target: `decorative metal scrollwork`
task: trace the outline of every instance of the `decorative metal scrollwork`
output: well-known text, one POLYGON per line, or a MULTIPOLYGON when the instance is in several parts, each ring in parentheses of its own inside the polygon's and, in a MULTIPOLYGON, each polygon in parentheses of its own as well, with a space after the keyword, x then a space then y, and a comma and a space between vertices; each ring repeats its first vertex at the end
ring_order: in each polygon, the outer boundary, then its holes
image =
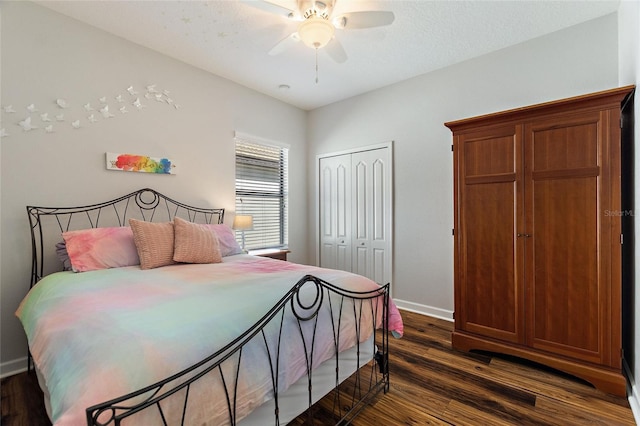
POLYGON ((320 281, 315 277, 307 275, 294 286, 294 293, 291 299, 291 308, 293 313, 298 320, 304 321, 308 321, 314 318, 318 313, 324 299, 324 292, 320 281), (308 289, 312 284, 315 291, 315 294, 311 303, 306 304, 302 299, 301 293, 304 287, 308 289))
POLYGON ((142 209, 147 210, 153 210, 159 205, 160 201, 160 197, 157 192, 149 189, 144 189, 135 193, 135 201, 138 206, 142 209), (148 196, 148 194, 151 194, 152 198, 151 200, 147 201, 144 198, 148 196))

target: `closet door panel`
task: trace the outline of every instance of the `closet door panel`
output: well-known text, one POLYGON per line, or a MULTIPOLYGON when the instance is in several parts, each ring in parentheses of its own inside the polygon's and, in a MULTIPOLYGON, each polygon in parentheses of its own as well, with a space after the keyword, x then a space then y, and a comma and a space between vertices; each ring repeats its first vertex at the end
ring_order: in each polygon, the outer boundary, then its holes
POLYGON ((328 268, 351 271, 352 246, 351 237, 351 157, 347 155, 328 157, 320 159, 320 190, 319 199, 321 248, 320 253, 320 266, 328 268))
POLYGON ((333 171, 329 160, 324 160, 321 162, 320 179, 320 227, 321 249, 320 256, 321 264, 330 267, 336 265, 336 233, 334 219, 335 215, 333 211, 335 205, 333 184, 334 180, 333 171))
POLYGON ((385 176, 387 172, 385 163, 377 157, 372 166, 372 215, 372 239, 375 241, 386 241, 386 220, 387 212, 385 200, 388 198, 387 189, 385 185, 385 176))
POLYGON ((391 170, 390 161, 387 155, 389 150, 385 150, 377 153, 372 169, 373 174, 372 181, 372 191, 373 203, 372 213, 373 217, 371 221, 373 228, 371 234, 372 264, 372 279, 379 284, 386 284, 391 281, 391 213, 389 209, 391 204, 391 170))
POLYGON ((374 248, 373 253, 373 280, 380 284, 385 284, 389 282, 389 278, 390 274, 387 268, 388 258, 387 260, 388 252, 386 249, 380 249, 374 248))
POLYGON ((389 283, 391 280, 391 244, 390 236, 391 228, 391 169, 388 149, 371 151, 371 170, 372 174, 371 179, 371 195, 372 201, 371 216, 371 237, 370 241, 371 261, 371 279, 382 285, 389 283))
MULTIPOLYGON (((330 269, 335 269, 347 271, 352 271, 352 249, 350 244, 338 244, 336 254, 336 261, 335 266, 330 269)), ((321 266, 325 267, 324 265, 321 266)))
POLYGON ((355 256, 357 267, 356 272, 369 278, 381 284, 385 284, 391 281, 390 264, 390 239, 391 219, 390 215, 391 197, 391 173, 389 149, 385 148, 354 153, 352 160, 353 166, 354 214, 353 219, 355 256))
POLYGON ((353 266, 354 268, 353 272, 357 274, 362 275, 366 277, 371 278, 369 267, 370 262, 369 261, 370 254, 368 248, 363 246, 356 246, 354 252, 354 262, 353 266))
POLYGON ((350 219, 350 202, 349 173, 348 169, 343 162, 336 167, 336 204, 335 208, 336 214, 336 237, 339 239, 345 239, 349 237, 350 219))
POLYGON ((351 159, 346 156, 337 159, 339 163, 336 168, 336 203, 335 210, 336 214, 335 225, 337 229, 336 234, 336 260, 335 269, 350 271, 352 259, 351 224, 351 193, 350 189, 351 179, 351 159))
POLYGON ((370 178, 367 173, 369 166, 366 161, 357 156, 354 158, 353 181, 353 197, 355 202, 353 207, 354 215, 354 237, 356 246, 360 246, 359 242, 366 243, 369 238, 369 233, 370 223, 369 216, 370 214, 369 199, 371 192, 369 188, 370 184, 370 178))
POLYGON ((370 177, 368 173, 369 164, 355 153, 353 159, 353 197, 354 203, 353 207, 354 245, 354 272, 361 275, 371 278, 370 263, 369 259, 370 255, 370 207, 369 207, 371 192, 368 187, 370 186, 370 177))

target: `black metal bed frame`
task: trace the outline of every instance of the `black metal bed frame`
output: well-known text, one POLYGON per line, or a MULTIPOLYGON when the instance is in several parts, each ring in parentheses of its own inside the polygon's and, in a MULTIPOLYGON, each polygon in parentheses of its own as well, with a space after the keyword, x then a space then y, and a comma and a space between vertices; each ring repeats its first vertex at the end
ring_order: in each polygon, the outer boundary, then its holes
MULTIPOLYGON (((261 319, 235 339, 204 359, 178 373, 156 383, 120 397, 86 408, 87 424, 97 426, 116 425, 144 410, 157 410, 164 425, 169 425, 161 405, 167 397, 181 398, 182 411, 180 424, 184 425, 189 408, 189 396, 193 383, 210 374, 219 375, 225 395, 218 395, 225 400, 230 425, 237 425, 236 411, 237 385, 239 379, 243 348, 255 339, 265 348, 271 372, 275 425, 280 425, 279 385, 278 380, 280 369, 285 368, 280 362, 285 314, 293 316, 297 324, 299 342, 305 353, 308 402, 305 418, 308 424, 314 425, 314 407, 312 399, 313 381, 313 360, 320 309, 328 309, 333 329, 334 355, 335 369, 335 385, 333 389, 331 413, 323 412, 323 422, 329 417, 337 425, 348 425, 382 390, 385 394, 389 391, 388 340, 389 284, 368 292, 356 292, 343 289, 312 275, 306 275, 299 280, 261 319), (356 326, 355 350, 358 368, 349 378, 341 382, 339 364, 340 324, 351 319, 356 326), (364 353, 374 353, 373 360, 368 360, 362 352, 362 327, 372 327, 372 347, 364 353), (269 346, 265 332, 266 327, 278 327, 276 347, 269 346), (226 362, 236 364, 233 377, 225 377, 222 370, 226 362), (311 303, 304 301, 300 293, 303 288, 314 297, 311 303), (311 324, 312 332, 310 338, 303 333, 304 323, 311 324), (372 324, 363 324, 364 313, 370 314, 372 324), (375 326, 378 318, 383 322, 379 329, 375 326)), ((180 203, 152 189, 145 188, 107 202, 71 208, 61 207, 27 207, 32 239, 32 260, 31 287, 45 275, 44 266, 47 240, 43 236, 51 232, 43 220, 48 217, 53 219, 55 233, 76 229, 100 227, 101 219, 110 221, 105 226, 126 226, 130 217, 148 221, 172 220, 176 215, 192 222, 207 223, 223 223, 224 209, 199 208, 180 203)))

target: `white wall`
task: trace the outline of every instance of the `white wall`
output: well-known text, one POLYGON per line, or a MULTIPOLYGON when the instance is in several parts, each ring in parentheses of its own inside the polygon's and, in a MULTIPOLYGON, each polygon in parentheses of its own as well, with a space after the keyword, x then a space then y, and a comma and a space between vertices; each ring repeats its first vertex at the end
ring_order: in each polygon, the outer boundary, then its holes
MULTIPOLYGON (((618 12, 619 26, 619 77, 620 85, 640 85, 640 3, 636 1, 622 1, 618 12)), ((640 376, 640 291, 636 288, 640 280, 640 252, 640 225, 636 220, 635 227, 635 275, 633 295, 635 299, 631 304, 634 308, 631 313, 635 318, 625 318, 633 322, 631 327, 632 339, 634 347, 627 351, 626 355, 633 358, 626 363, 632 365, 633 371, 627 371, 630 380, 631 388, 629 399, 636 420, 640 422, 640 390, 638 380, 640 376)), ((640 173, 637 168, 640 163, 640 149, 638 145, 640 138, 640 96, 636 91, 634 108, 635 112, 635 142, 634 161, 635 179, 634 183, 635 191, 634 203, 636 211, 640 206, 640 173)))
MULTIPOLYGON (((451 134, 443 122, 618 87, 617 18, 614 14, 509 48, 312 111, 309 115, 308 139, 310 162, 317 155, 394 139, 394 265, 393 296, 399 306, 451 319, 453 308, 453 239, 451 231, 453 223, 451 134)), ((310 221, 315 220, 314 178, 309 178, 310 221)), ((315 255, 314 239, 310 238, 310 254, 315 255)), ((415 53, 429 55, 427 41, 423 50, 415 53)))
POLYGON ((1 373, 6 374, 23 366, 26 344, 23 329, 13 314, 30 286, 30 242, 25 205, 79 205, 107 200, 143 187, 152 187, 175 199, 195 205, 228 208, 227 224, 232 219, 234 208, 234 130, 290 144, 290 210, 301 214, 291 214, 289 235, 292 261, 307 261, 306 147, 305 140, 306 112, 121 39, 29 2, 1 2, 1 106, 13 105, 17 112, 11 115, 0 110, 1 125, 11 135, 1 140, 1 316, 1 373), (124 152, 173 158, 180 168, 176 177, 105 170, 104 152, 124 152), (171 91, 170 95, 181 108, 141 98, 149 107, 137 112, 126 89, 131 84, 144 95, 144 87, 150 83, 171 91), (98 122, 91 125, 86 118, 90 114, 81 107, 88 102, 97 107, 101 96, 106 96, 114 118, 104 120, 97 110, 98 122), (33 102, 40 111, 30 115, 39 128, 26 133, 16 124, 29 115, 25 108, 33 102), (45 111, 53 119, 54 133, 46 133, 39 115, 45 111), (129 113, 122 114, 114 97, 123 93, 129 113), (63 97, 72 107, 61 110, 54 102, 63 97), (70 120, 81 119, 81 129, 72 129, 70 120), (64 112, 66 122, 58 123, 53 117, 64 112))

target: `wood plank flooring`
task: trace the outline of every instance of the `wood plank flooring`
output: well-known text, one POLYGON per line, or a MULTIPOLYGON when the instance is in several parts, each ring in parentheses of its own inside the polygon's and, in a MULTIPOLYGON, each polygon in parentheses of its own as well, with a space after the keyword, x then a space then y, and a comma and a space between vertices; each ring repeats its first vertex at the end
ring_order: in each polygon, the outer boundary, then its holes
MULTIPOLYGON (((520 360, 492 354, 464 353, 452 350, 450 337, 452 323, 402 310, 406 335, 401 339, 390 339, 390 364, 391 384, 389 393, 380 395, 373 404, 365 408, 352 424, 356 426, 431 425, 556 425, 560 426, 581 425, 636 425, 627 399, 606 394, 571 376, 520 360)), ((50 426, 42 402, 42 396, 34 376, 24 373, 1 380, 1 424, 5 426, 50 426)), ((320 413, 328 402, 324 400, 318 403, 320 413)), ((303 420, 299 419, 293 424, 302 424, 303 420)))

